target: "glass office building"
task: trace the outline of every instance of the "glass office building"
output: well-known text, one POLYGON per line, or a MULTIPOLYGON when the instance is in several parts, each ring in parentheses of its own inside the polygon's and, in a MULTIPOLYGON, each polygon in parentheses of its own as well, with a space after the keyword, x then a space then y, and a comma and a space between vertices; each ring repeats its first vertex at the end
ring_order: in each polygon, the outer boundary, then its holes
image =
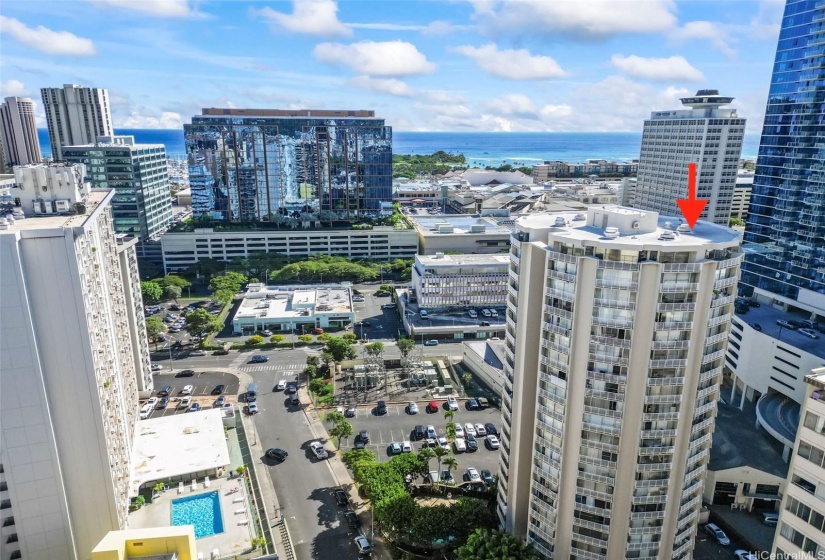
POLYGON ((788 0, 785 9, 772 76, 745 235, 746 260, 742 280, 746 291, 765 290, 792 300, 807 301, 821 300, 825 291, 825 3, 821 0, 788 0))
POLYGON ((233 222, 272 222, 289 228, 321 220, 325 223, 348 222, 381 215, 381 202, 390 202, 392 198, 392 129, 370 111, 215 109, 203 109, 202 115, 194 116, 191 123, 184 126, 194 216, 233 222))

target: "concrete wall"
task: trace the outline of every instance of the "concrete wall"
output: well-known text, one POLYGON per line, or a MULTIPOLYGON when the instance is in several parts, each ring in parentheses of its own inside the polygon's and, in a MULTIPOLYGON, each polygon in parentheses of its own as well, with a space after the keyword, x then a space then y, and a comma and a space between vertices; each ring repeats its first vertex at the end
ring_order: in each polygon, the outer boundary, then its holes
POLYGON ((479 355, 474 349, 466 344, 463 344, 463 365, 467 367, 470 371, 481 379, 483 383, 493 391, 497 396, 501 397, 503 392, 503 371, 493 367, 484 361, 484 357, 479 355))

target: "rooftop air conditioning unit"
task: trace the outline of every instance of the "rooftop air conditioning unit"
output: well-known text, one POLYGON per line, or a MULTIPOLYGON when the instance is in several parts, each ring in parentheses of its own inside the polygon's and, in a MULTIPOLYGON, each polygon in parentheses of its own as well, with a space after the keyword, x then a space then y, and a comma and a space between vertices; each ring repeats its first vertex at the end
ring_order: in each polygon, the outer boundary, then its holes
POLYGON ((640 227, 640 222, 638 221, 633 221, 631 225, 632 229, 639 229, 640 227))
POLYGON ((676 237, 675 233, 671 231, 663 231, 659 237, 659 240, 661 240, 665 241, 674 240, 676 237))
POLYGON ((677 227, 676 231, 680 233, 690 233, 691 231, 690 227, 686 224, 681 224, 677 227))
POLYGON ((619 229, 616 227, 606 227, 604 231, 604 237, 608 239, 614 239, 618 237, 619 235, 619 229))
POLYGON ((67 212, 71 211, 71 201, 66 199, 62 199, 60 200, 56 200, 55 202, 56 212, 67 212))

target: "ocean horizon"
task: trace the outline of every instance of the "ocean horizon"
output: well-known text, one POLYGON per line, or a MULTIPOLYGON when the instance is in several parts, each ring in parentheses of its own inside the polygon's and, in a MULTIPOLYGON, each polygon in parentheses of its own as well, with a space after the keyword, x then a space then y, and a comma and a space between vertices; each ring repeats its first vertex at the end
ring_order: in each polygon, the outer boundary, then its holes
MULTIPOLYGON (((393 153, 398 154, 431 154, 440 150, 447 152, 464 154, 469 165, 480 167, 507 164, 528 167, 541 162, 556 160, 577 163, 585 162, 590 159, 600 159, 616 161, 630 161, 639 157, 642 134, 637 132, 414 132, 393 131, 393 153)), ((116 135, 133 135, 138 143, 163 144, 166 148, 167 156, 173 158, 185 158, 185 144, 182 129, 116 129, 116 135)), ((760 138, 759 134, 745 134, 741 158, 756 159, 760 138)), ((38 129, 38 137, 43 155, 50 158, 51 152, 47 129, 38 129)))

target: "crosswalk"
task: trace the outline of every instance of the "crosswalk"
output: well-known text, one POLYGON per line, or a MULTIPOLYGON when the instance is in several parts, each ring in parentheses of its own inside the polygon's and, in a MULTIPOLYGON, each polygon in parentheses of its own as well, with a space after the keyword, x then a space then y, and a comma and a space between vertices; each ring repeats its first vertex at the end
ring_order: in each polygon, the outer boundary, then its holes
POLYGON ((264 364, 260 365, 252 365, 240 366, 236 369, 249 373, 255 372, 276 371, 293 371, 297 373, 303 370, 306 366, 306 364, 264 364))

